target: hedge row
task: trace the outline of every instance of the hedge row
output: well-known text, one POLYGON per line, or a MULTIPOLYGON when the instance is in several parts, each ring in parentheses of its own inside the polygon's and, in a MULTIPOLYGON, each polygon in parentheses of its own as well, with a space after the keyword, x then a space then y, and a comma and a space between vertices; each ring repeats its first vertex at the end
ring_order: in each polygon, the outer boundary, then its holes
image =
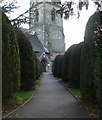
MULTIPOLYGON (((61 74, 60 78, 65 82, 66 82, 72 87, 76 87, 81 89, 82 97, 83 100, 87 101, 96 102, 98 103, 101 110, 102 110, 102 21, 101 23, 102 15, 102 11, 100 12, 94 13, 90 18, 86 26, 84 41, 83 43, 73 45, 69 48, 68 49, 63 56, 56 56, 55 60, 53 62, 53 71, 54 76, 59 77, 58 74, 58 73, 61 74), (61 67, 58 65, 59 61, 60 60, 62 61, 62 65, 61 67), (57 70, 61 69, 62 71, 61 73, 57 70), (59 57, 62 58, 64 59, 59 59, 59 57), (56 72, 57 74, 55 74, 56 72)), ((102 116, 102 113, 101 114, 102 116)))
POLYGON ((76 44, 71 46, 65 53, 64 55, 60 55, 56 56, 55 60, 53 62, 53 71, 52 71, 54 76, 60 78, 65 82, 69 83, 69 85, 75 87, 79 87, 80 77, 80 58, 82 46, 82 43, 78 44, 76 44))
POLYGON ((34 85, 35 80, 37 80, 41 74, 40 63, 35 54, 31 45, 31 44, 24 33, 19 29, 15 28, 11 24, 7 17, 3 12, 2 14, 2 27, 3 25, 2 32, 2 50, 3 48, 2 55, 2 86, 2 93, 3 101, 5 104, 5 100, 12 97, 12 94, 19 90, 24 91, 33 90, 35 86, 34 85))
MULTIPOLYGON (((94 101, 98 103, 101 110, 102 112, 102 20, 102 11, 96 13, 90 17, 88 22, 86 26, 84 42, 83 48, 81 54, 81 65, 80 72, 81 70, 80 77, 80 86, 82 93, 82 99, 85 100, 94 101)), ((102 114, 101 112, 101 116, 102 118, 102 114)))
POLYGON ((19 49, 17 40, 14 28, 11 24, 9 20, 8 19, 5 14, 2 14, 2 82, 3 102, 5 97, 11 97, 11 94, 18 90, 20 90, 20 64, 19 49))

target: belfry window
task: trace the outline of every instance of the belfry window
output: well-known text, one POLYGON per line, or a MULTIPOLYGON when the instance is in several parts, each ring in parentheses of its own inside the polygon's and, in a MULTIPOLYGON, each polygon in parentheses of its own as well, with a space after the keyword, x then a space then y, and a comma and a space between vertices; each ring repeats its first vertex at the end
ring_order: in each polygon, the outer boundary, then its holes
POLYGON ((39 12, 37 8, 35 11, 35 19, 37 23, 39 20, 39 12))
POLYGON ((54 21, 55 21, 56 13, 55 9, 53 8, 51 12, 51 20, 54 21))

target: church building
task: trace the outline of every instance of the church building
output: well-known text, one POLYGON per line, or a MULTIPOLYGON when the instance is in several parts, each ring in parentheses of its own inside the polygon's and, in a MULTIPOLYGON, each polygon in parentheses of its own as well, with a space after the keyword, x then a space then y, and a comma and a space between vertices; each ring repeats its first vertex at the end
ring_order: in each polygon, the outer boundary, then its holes
POLYGON ((29 32, 32 33, 35 31, 39 39, 43 45, 43 46, 49 50, 50 56, 50 60, 52 61, 55 57, 56 55, 60 54, 60 55, 64 53, 65 51, 65 45, 63 29, 63 20, 61 14, 57 12, 61 7, 61 1, 59 0, 55 2, 53 1, 55 0, 30 0, 30 7, 32 7, 33 5, 33 7, 30 11, 29 15, 30 19, 29 28, 29 32))

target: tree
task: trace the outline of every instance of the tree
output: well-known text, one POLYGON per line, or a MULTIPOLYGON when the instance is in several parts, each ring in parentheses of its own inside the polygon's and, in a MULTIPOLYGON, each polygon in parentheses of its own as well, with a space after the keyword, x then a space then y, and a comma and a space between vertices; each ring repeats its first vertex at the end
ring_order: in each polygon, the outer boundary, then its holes
MULTIPOLYGON (((29 24, 29 16, 27 16, 27 12, 28 14, 29 12, 34 6, 34 4, 32 4, 32 6, 27 10, 23 13, 19 15, 19 16, 14 19, 12 19, 10 20, 12 24, 16 26, 16 27, 20 27, 21 24, 29 24)), ((12 14, 10 13, 14 12, 14 10, 19 8, 21 6, 16 6, 17 2, 18 1, 14 0, 13 1, 9 3, 10 2, 5 2, 5 0, 2 0, 1 3, 2 9, 4 13, 12 14)))
MULTIPOLYGON (((78 3, 70 1, 67 2, 67 1, 62 4, 60 9, 56 11, 58 12, 62 15, 60 16, 64 16, 65 19, 69 19, 69 17, 75 15, 76 13, 74 12, 77 12, 77 18, 81 17, 80 16, 80 12, 84 6, 86 9, 87 10, 88 10, 89 2, 88 0, 79 0, 79 2, 78 3), (77 11, 73 9, 77 8, 77 11)), ((95 3, 96 7, 96 11, 101 11, 102 9, 102 0, 91 0, 95 3)))
POLYGON ((10 2, 5 2, 5 0, 3 0, 1 1, 2 5, 2 11, 5 13, 10 13, 14 11, 16 9, 20 7, 15 5, 18 3, 16 2, 18 1, 14 0, 13 1, 9 3, 10 2))
MULTIPOLYGON (((79 0, 79 1, 78 3, 70 1, 71 2, 65 2, 62 4, 60 9, 55 12, 59 12, 61 15, 62 18, 64 16, 65 19, 67 19, 71 16, 75 15, 76 13, 74 12, 77 12, 77 18, 81 17, 80 16, 80 12, 84 6, 86 9, 87 10, 88 10, 89 2, 88 0, 79 0), (75 10, 74 9, 76 5, 77 11, 75 10)), ((20 15, 16 18, 11 20, 14 25, 18 27, 22 24, 27 24, 25 23, 29 24, 29 16, 25 15, 30 12, 28 11, 32 11, 30 10, 33 9, 35 6, 33 3, 32 6, 26 11, 20 15)), ((15 8, 16 9, 20 6, 16 6, 17 1, 15 0, 14 0, 10 3, 6 2, 6 3, 5 2, 5 0, 1 0, 1 4, 2 3, 5 3, 5 4, 2 4, 3 11, 9 13, 13 12, 15 8)), ((101 0, 92 0, 95 4, 97 7, 97 11, 98 11, 102 10, 102 4, 101 0)), ((36 10, 35 11, 36 13, 36 10)))

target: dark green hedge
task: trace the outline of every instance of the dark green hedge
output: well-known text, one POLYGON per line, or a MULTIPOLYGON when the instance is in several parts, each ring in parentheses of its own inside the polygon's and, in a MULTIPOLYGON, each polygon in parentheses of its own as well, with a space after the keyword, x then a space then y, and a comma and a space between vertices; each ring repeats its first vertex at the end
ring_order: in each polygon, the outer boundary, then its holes
POLYGON ((93 101, 97 101, 102 110, 102 34, 100 28, 102 28, 102 22, 101 24, 102 15, 102 11, 100 12, 98 12, 91 16, 89 19, 86 27, 85 36, 84 44, 81 55, 81 72, 80 76, 81 80, 80 82, 81 84, 82 98, 85 99, 91 99, 93 101))
POLYGON ((93 76, 93 71, 94 67, 93 69, 94 61, 94 49, 89 47, 86 43, 84 43, 81 55, 81 63, 80 67, 81 65, 80 70, 80 83, 82 95, 83 101, 84 99, 88 100, 92 101, 90 100, 94 101, 92 100, 95 99, 95 87, 93 81, 94 77, 93 76))
POLYGON ((3 101, 5 100, 3 99, 10 97, 14 92, 19 90, 20 88, 20 65, 19 52, 17 40, 14 27, 13 27, 8 19, 4 13, 2 13, 2 91, 3 101))
POLYGON ((53 60, 52 63, 52 73, 54 76, 54 69, 55 65, 54 64, 55 60, 53 60))
POLYGON ((76 44, 73 48, 69 59, 69 63, 68 76, 69 82, 68 82, 70 87, 80 87, 80 61, 81 51, 83 43, 79 43, 81 44, 76 44))
POLYGON ((36 65, 35 60, 36 58, 34 54, 35 54, 32 47, 30 42, 29 41, 27 37, 20 29, 16 29, 16 31, 19 47, 20 52, 21 68, 21 85, 20 90, 26 91, 28 90, 32 90, 34 87, 34 82, 36 79, 36 65))
POLYGON ((61 55, 57 55, 54 60, 53 62, 52 69, 52 70, 54 77, 55 77, 59 76, 57 75, 57 71, 58 67, 57 68, 58 64, 58 60, 60 56, 61 55))
POLYGON ((68 48, 63 57, 62 69, 62 73, 61 77, 64 82, 68 82, 69 81, 68 76, 69 63, 69 59, 72 51, 75 45, 73 45, 69 48, 68 48))
POLYGON ((60 55, 58 60, 57 71, 57 77, 60 78, 61 78, 62 72, 62 67, 63 59, 63 55, 60 55))
POLYGON ((42 72, 41 67, 41 63, 35 55, 35 60, 36 70, 35 68, 36 75, 36 79, 37 81, 40 76, 42 72))
POLYGON ((82 98, 85 101, 98 103, 100 110, 100 116, 102 119, 102 11, 95 13, 90 17, 86 26, 84 41, 85 42, 75 45, 73 45, 69 48, 67 50, 63 56, 63 60, 60 59, 62 59, 61 57, 57 58, 58 56, 55 59, 53 63, 52 69, 54 74, 54 76, 56 76, 60 78, 60 72, 61 68, 60 64, 62 64, 62 73, 61 77, 63 81, 69 83, 70 86, 75 87, 79 87, 81 88, 82 98), (63 63, 60 63, 61 62, 63 63))

